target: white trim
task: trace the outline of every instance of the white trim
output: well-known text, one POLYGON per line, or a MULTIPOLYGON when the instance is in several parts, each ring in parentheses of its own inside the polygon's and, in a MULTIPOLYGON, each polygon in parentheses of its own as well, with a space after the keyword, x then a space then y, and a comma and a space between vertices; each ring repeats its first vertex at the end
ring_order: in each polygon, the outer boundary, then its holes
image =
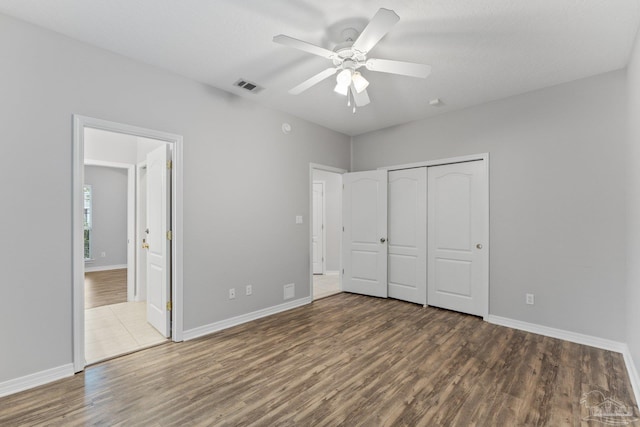
POLYGON ((74 369, 73 364, 69 363, 64 365, 38 372, 10 380, 0 383, 0 397, 16 393, 39 386, 61 379, 69 377, 74 375, 74 369))
MULTIPOLYGON (((309 181, 308 185, 309 195, 309 213, 312 214, 313 208, 313 174, 314 170, 318 170, 340 174, 341 175, 348 172, 347 170, 315 163, 309 163, 309 181)), ((312 240, 313 236, 312 221, 308 221, 309 225, 308 234, 309 250, 309 294, 311 299, 313 299, 313 260, 312 255, 313 251, 312 240)), ((343 267, 342 252, 343 251, 342 244, 342 238, 340 238, 339 271, 342 271, 343 267)), ((342 279, 342 275, 339 275, 339 288, 341 292, 343 290, 342 279)), ((342 229, 342 217, 341 215, 340 220, 339 228, 342 229)))
POLYGON ((96 272, 113 270, 120 269, 126 269, 128 268, 128 264, 121 264, 117 265, 96 266, 92 267, 85 267, 84 271, 87 272, 96 272))
POLYGON ((537 334, 559 339, 575 343, 620 353, 624 352, 626 345, 625 343, 606 339, 565 330, 550 327, 508 318, 493 315, 489 315, 484 319, 490 323, 537 334))
MULTIPOLYGON (((322 226, 321 233, 322 231, 322 256, 321 267, 322 273, 319 273, 324 275, 326 270, 326 229, 325 225, 326 221, 326 182, 321 180, 314 180, 312 184, 320 184, 322 187, 322 216, 321 220, 322 226)), ((311 221, 313 230, 313 206, 312 204, 311 221)), ((313 258, 313 251, 312 256, 313 258)))
POLYGON ((137 163, 136 168, 136 223, 134 232, 135 236, 134 242, 135 248, 136 278, 135 297, 135 301, 138 302, 146 300, 146 282, 145 285, 145 294, 143 299, 141 295, 142 279, 141 275, 143 270, 147 266, 142 264, 142 259, 141 255, 145 250, 142 246, 141 235, 142 237, 142 225, 143 219, 140 212, 142 203, 140 199, 141 191, 141 187, 140 182, 142 174, 141 171, 146 169, 146 160, 137 163))
POLYGON ((289 302, 230 318, 192 329, 183 331, 183 339, 186 341, 191 340, 216 332, 239 325, 258 319, 286 311, 312 303, 312 297, 310 296, 289 302))
MULTIPOLYGON (((128 271, 127 278, 127 301, 134 301, 135 297, 136 280, 135 243, 136 194, 136 172, 134 164, 123 163, 99 160, 85 159, 84 166, 96 166, 123 169, 127 169, 127 267, 128 271)), ((90 271, 103 271, 101 270, 93 270, 85 268, 85 272, 90 271)))
POLYGON ((327 276, 337 276, 339 275, 339 271, 328 270, 323 273, 327 276))
POLYGON ((624 348, 622 352, 624 359, 630 382, 632 386, 635 396, 636 404, 640 406, 640 379, 628 345, 624 343, 624 348))
POLYGON ((83 214, 81 195, 84 175, 83 171, 84 161, 84 131, 86 127, 159 140, 172 145, 173 164, 172 173, 172 333, 172 341, 177 342, 182 341, 183 333, 183 178, 183 136, 79 115, 73 115, 73 181, 72 185, 73 227, 72 263, 73 273, 73 364, 75 372, 83 371, 85 365, 84 352, 84 268, 82 220, 83 214))

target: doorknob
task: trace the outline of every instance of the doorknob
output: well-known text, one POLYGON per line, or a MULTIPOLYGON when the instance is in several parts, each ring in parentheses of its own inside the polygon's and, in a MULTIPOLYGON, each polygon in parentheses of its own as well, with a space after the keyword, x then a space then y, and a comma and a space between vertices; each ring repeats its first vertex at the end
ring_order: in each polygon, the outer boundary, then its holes
POLYGON ((477 249, 482 249, 483 245, 482 247, 482 244, 478 243, 476 246, 477 249))
POLYGON ((385 243, 386 241, 386 237, 385 239, 384 237, 380 239, 381 244, 382 243, 385 243))
POLYGON ((149 249, 149 244, 147 243, 143 243, 142 246, 143 249, 149 249))

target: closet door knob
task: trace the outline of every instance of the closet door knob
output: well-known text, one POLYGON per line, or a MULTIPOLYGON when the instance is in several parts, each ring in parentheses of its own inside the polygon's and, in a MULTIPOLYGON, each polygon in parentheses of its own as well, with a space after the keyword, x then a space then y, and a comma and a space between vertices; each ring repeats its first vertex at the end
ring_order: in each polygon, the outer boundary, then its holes
POLYGON ((386 240, 384 237, 380 239, 381 244, 382 243, 385 243, 386 241, 386 240))
POLYGON ((482 249, 483 245, 482 247, 482 244, 478 243, 476 246, 477 249, 482 249))

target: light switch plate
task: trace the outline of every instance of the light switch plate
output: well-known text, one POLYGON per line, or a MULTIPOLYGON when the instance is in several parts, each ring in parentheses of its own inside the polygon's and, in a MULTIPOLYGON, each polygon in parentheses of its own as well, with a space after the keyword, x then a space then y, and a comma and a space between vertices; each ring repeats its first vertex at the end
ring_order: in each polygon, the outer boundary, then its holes
POLYGON ((302 224, 303 222, 303 217, 301 215, 297 215, 295 219, 296 219, 296 224, 302 224))

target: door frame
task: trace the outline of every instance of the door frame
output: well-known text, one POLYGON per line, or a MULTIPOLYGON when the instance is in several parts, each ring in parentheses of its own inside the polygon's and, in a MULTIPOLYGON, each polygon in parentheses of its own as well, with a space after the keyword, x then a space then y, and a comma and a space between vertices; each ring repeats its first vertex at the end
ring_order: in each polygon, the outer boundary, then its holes
POLYGON ((172 341, 179 342, 183 340, 183 168, 183 136, 175 134, 74 114, 73 119, 73 135, 72 140, 73 156, 72 165, 73 169, 72 192, 72 293, 73 297, 72 308, 73 363, 75 372, 81 372, 85 366, 84 347, 84 272, 82 188, 84 181, 84 128, 91 128, 159 140, 172 145, 172 167, 171 171, 172 187, 172 197, 171 218, 172 236, 171 246, 172 254, 171 262, 172 298, 172 341))
MULTIPOLYGON (((325 228, 326 216, 326 204, 325 197, 326 185, 325 181, 318 180, 314 180, 313 184, 322 184, 322 208, 321 217, 322 227, 321 231, 322 245, 322 262, 321 260, 322 268, 322 274, 324 275, 326 271, 326 262, 325 264, 326 256, 326 232, 325 228)), ((313 230, 313 209, 312 214, 311 216, 312 220, 312 228, 313 230)), ((312 205, 312 210, 313 208, 313 203, 312 205)))
MULTIPOLYGON (((348 172, 347 170, 330 166, 314 163, 309 163, 309 180, 308 184, 309 196, 309 209, 310 217, 312 217, 313 211, 313 183, 314 179, 313 174, 314 170, 336 173, 341 175, 348 172)), ((310 219, 308 228, 309 256, 309 294, 312 301, 313 301, 313 243, 313 221, 310 219)), ((339 268, 339 287, 342 292, 342 250, 342 238, 340 239, 339 268)), ((340 228, 342 228, 342 215, 340 215, 340 228)))
MULTIPOLYGON (((142 277, 142 271, 146 266, 146 262, 143 266, 141 256, 145 249, 142 246, 142 242, 140 238, 142 226, 142 220, 140 212, 142 204, 140 200, 141 185, 140 182, 142 173, 141 171, 146 169, 146 160, 143 160, 135 165, 136 172, 135 181, 136 200, 135 225, 134 235, 136 275, 135 301, 139 302, 146 300, 146 283, 145 288, 144 299, 142 299, 141 291, 142 277)), ((146 273, 145 275, 145 282, 146 280, 146 273)))
MULTIPOLYGON (((84 159, 84 166, 95 166, 122 169, 127 170, 127 301, 134 301, 136 296, 137 270, 136 264, 135 247, 136 243, 135 236, 136 186, 135 184, 136 178, 135 164, 131 164, 89 159, 84 159)), ((88 268, 85 262, 85 271, 88 268)))
MULTIPOLYGON (((489 315, 490 301, 490 204, 490 197, 489 152, 476 154, 413 163, 381 167, 377 169, 388 171, 424 167, 439 166, 448 164, 461 163, 481 160, 484 161, 485 185, 483 188, 483 197, 487 199, 485 215, 486 221, 485 225, 487 232, 486 251, 487 249, 487 262, 485 270, 485 276, 482 282, 482 293, 484 301, 483 314, 482 312, 483 320, 487 321, 489 315)), ((427 298, 427 305, 430 303, 427 298)))

